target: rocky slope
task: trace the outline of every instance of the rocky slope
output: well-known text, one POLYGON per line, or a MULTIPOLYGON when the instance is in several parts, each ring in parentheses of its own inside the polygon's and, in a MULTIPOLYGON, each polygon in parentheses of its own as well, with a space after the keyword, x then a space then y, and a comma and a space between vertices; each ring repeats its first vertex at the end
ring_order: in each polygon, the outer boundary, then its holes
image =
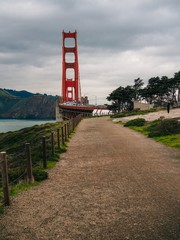
POLYGON ((45 94, 44 95, 40 94, 36 94, 30 93, 26 91, 16 91, 12 90, 0 89, 0 118, 21 119, 55 119, 55 107, 56 97, 52 96, 49 96, 45 94))

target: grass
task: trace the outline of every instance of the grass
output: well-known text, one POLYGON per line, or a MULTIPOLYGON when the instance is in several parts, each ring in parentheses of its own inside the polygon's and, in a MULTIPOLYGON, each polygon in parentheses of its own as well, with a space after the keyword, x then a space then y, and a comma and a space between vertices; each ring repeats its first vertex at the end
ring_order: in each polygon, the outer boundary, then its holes
MULTIPOLYGON (((139 126, 141 127, 135 126, 130 126, 129 128, 141 133, 147 136, 148 136, 149 131, 144 127, 146 126, 139 126)), ((123 123, 123 125, 124 125, 124 124, 123 123)))
MULTIPOLYGON (((154 139, 158 142, 160 142, 166 145, 167 146, 175 148, 179 148, 180 150, 180 134, 174 134, 170 135, 156 137, 153 137, 153 139, 154 139)), ((130 128, 147 136, 148 136, 149 132, 146 127, 147 126, 141 127, 137 127, 133 126, 135 127, 128 127, 130 128)))
MULTIPOLYGON (((175 148, 180 149, 180 133, 176 133, 178 134, 171 134, 160 136, 154 136, 150 137, 152 138, 158 142, 160 142, 166 145, 167 146, 175 148)), ((144 126, 129 126, 129 128, 141 133, 147 136, 148 136, 155 127, 156 126, 162 121, 160 120, 156 120, 151 122, 146 122, 144 126)), ((122 122, 119 123, 122 125, 122 122)))
MULTIPOLYGON (((0 151, 6 151, 8 155, 10 166, 11 167, 19 166, 19 165, 23 166, 25 162, 25 152, 24 154, 25 147, 25 143, 29 142, 31 144, 32 158, 33 164, 41 163, 42 159, 42 137, 46 135, 47 141, 48 159, 51 159, 51 154, 50 135, 53 130, 54 132, 54 136, 55 142, 57 142, 57 138, 56 129, 61 127, 61 123, 47 123, 49 124, 44 124, 39 126, 37 125, 29 128, 25 128, 21 130, 13 132, 3 133, 0 134, 0 151)), ((62 152, 65 151, 65 147, 61 147, 60 151, 58 152, 62 152)))
MULTIPOLYGON (((13 196, 14 196, 23 191, 26 191, 31 188, 40 184, 40 182, 35 181, 34 183, 28 184, 20 184, 14 185, 9 187, 10 197, 13 196)), ((3 203, 3 192, 1 187, 0 190, 0 215, 4 213, 5 207, 3 203)))
POLYGON ((180 149, 180 134, 174 134, 165 136, 158 137, 154 137, 155 140, 159 142, 161 142, 166 145, 170 147, 176 148, 180 149))
POLYGON ((14 196, 19 193, 23 191, 25 191, 31 188, 40 184, 40 182, 35 181, 34 183, 28 184, 18 184, 10 187, 10 196, 14 196))
POLYGON ((23 145, 27 142, 34 143, 36 143, 41 140, 42 136, 46 136, 50 135, 51 131, 55 130, 56 129, 62 125, 59 123, 48 123, 46 124, 40 125, 36 125, 32 127, 22 129, 18 131, 9 132, 5 133, 0 133, 0 151, 7 151, 18 147, 23 145))
MULTIPOLYGON (((67 148, 67 141, 62 147, 62 140, 60 143, 60 149, 58 149, 57 144, 57 132, 56 130, 62 126, 62 123, 47 123, 47 124, 32 126, 34 127, 25 128, 18 131, 4 133, 0 133, 0 151, 6 151, 8 155, 8 168, 10 187, 10 195, 13 196, 22 191, 26 190, 39 184, 43 176, 47 176, 48 170, 53 168, 56 164, 60 157, 60 153, 65 152, 67 148), (18 177, 22 175, 25 172, 26 168, 25 143, 30 141, 31 145, 32 161, 34 173, 37 177, 37 181, 32 184, 26 184, 26 174, 24 174, 23 178, 19 180, 18 177), (46 144, 47 148, 47 169, 42 168, 42 136, 46 136, 47 140, 46 144), (55 148, 54 157, 51 153, 51 149, 50 136, 52 131, 54 131, 55 148)), ((1 176, 0 172, 0 213, 3 213, 4 207, 2 203, 3 199, 2 185, 1 176)), ((72 132, 70 136, 72 136, 72 132)))
POLYGON ((2 97, 15 98, 16 98, 16 97, 10 94, 4 90, 2 89, 0 89, 0 96, 2 97))
POLYGON ((47 169, 49 170, 53 168, 54 166, 55 168, 55 166, 57 162, 58 161, 49 161, 47 164, 47 169))

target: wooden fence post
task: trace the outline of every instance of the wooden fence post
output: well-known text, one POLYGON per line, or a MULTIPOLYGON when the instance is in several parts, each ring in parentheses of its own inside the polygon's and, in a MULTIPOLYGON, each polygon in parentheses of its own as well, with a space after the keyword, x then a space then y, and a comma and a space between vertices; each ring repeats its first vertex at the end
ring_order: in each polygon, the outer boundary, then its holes
POLYGON ((8 171, 7 160, 6 152, 1 152, 0 155, 1 166, 2 180, 3 189, 4 199, 4 204, 7 206, 11 205, 10 204, 9 189, 8 175, 8 171))
POLYGON ((58 127, 57 132, 57 137, 58 149, 60 149, 60 131, 58 127))
POLYGON ((68 122, 67 125, 68 139, 70 135, 70 122, 68 122))
POLYGON ((51 151, 53 157, 54 155, 54 132, 52 130, 51 135, 51 151))
POLYGON ((65 141, 67 141, 67 127, 66 126, 67 124, 65 122, 64 126, 65 130, 65 141))
POLYGON ((62 145, 64 145, 64 129, 62 125, 61 129, 61 133, 62 145))
POLYGON ((46 147, 46 138, 47 137, 43 136, 42 141, 43 155, 43 168, 46 169, 47 167, 47 160, 46 147))
POLYGON ((34 179, 32 171, 32 163, 31 154, 31 150, 30 143, 26 143, 25 146, 26 151, 27 165, 27 179, 28 183, 33 183, 34 181, 34 179))
POLYGON ((66 126, 67 138, 68 140, 69 136, 69 128, 68 123, 67 121, 66 126))
POLYGON ((71 120, 69 120, 69 137, 71 133, 71 120))
POLYGON ((75 118, 73 118, 73 132, 75 128, 75 118))
POLYGON ((73 119, 70 120, 71 124, 70 123, 71 126, 71 132, 73 132, 73 119))

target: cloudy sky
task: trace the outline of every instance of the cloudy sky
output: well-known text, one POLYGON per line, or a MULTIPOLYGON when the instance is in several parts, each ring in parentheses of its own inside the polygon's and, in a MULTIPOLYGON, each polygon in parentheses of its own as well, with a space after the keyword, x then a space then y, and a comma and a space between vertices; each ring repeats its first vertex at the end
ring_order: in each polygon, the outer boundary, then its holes
POLYGON ((25 89, 29 91, 56 95, 60 95, 61 91, 61 52, 62 30, 69 31, 77 30, 78 36, 79 63, 82 93, 84 95, 88 95, 92 103, 96 101, 99 103, 104 103, 107 96, 111 91, 120 86, 125 86, 129 84, 133 84, 134 79, 140 77, 146 82, 150 77, 167 75, 166 76, 172 77, 175 72, 180 71, 180 0, 63 0, 0 0, 0 88, 7 88, 21 90, 25 89))

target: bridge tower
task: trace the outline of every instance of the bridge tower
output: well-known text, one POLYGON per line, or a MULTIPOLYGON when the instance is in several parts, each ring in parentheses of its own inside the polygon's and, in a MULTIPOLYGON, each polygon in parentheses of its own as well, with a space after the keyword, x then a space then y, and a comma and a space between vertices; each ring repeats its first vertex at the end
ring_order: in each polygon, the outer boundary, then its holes
POLYGON ((64 32, 63 30, 62 35, 62 101, 64 102, 73 101, 77 102, 77 103, 81 101, 81 97, 80 80, 79 75, 78 56, 77 36, 77 31, 73 32, 64 32), (68 69, 72 69, 73 73, 73 78, 67 78, 67 73, 68 69), (73 46, 67 46, 66 43, 66 39, 73 39, 73 46), (72 57, 73 55, 73 60, 69 61, 68 62, 66 56, 70 53, 72 57))

